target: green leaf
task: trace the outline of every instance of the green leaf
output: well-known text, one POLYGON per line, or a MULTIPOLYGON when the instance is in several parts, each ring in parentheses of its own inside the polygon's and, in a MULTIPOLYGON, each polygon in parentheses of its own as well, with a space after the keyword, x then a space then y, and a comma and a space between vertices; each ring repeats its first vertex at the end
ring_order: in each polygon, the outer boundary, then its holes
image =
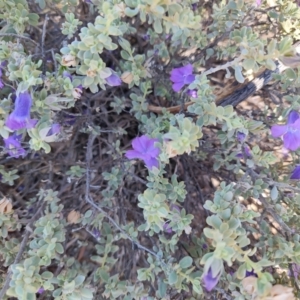
POLYGON ((276 65, 274 61, 271 59, 267 59, 266 62, 266 67, 271 70, 275 70, 276 69, 276 65))
POLYGON ((200 279, 196 279, 192 281, 193 291, 198 294, 203 294, 203 289, 202 291, 201 283, 200 279))
POLYGON ((82 297, 84 297, 88 299, 93 299, 93 294, 92 290, 85 288, 80 291, 82 297))
POLYGON ((85 280, 85 276, 83 275, 79 275, 75 278, 74 282, 75 280, 75 285, 77 286, 81 285, 84 281, 85 280))
POLYGON ((275 201, 277 199, 278 195, 278 190, 276 186, 274 186, 271 191, 270 195, 272 200, 275 201))
MULTIPOLYGON (((38 24, 39 16, 38 14, 33 13, 29 13, 28 16, 28 23, 33 26, 36 26, 38 24)), ((42 2, 45 0, 40 0, 38 1, 42 2)))
POLYGON ((59 254, 63 254, 64 253, 64 249, 62 245, 59 243, 58 242, 55 246, 56 253, 57 251, 59 254))
POLYGON ((272 39, 267 47, 268 53, 269 54, 271 55, 274 54, 275 50, 276 50, 277 42, 275 39, 272 39))
POLYGON ((156 20, 155 18, 155 21, 153 25, 154 29, 156 33, 161 34, 163 30, 162 29, 161 20, 157 18, 156 20))
POLYGON ((175 271, 171 271, 173 272, 169 273, 168 280, 170 285, 171 285, 175 284, 178 280, 178 277, 176 272, 175 271))
POLYGON ((297 76, 294 70, 290 68, 288 68, 285 72, 285 73, 289 79, 294 80, 296 80, 297 76))
POLYGON ((192 265, 193 261, 193 259, 189 256, 185 256, 187 257, 182 258, 179 263, 180 267, 183 269, 189 268, 192 265))
POLYGON ((45 0, 39 0, 35 1, 37 2, 41 10, 43 10, 46 6, 45 0))
POLYGON ((137 15, 139 11, 139 8, 137 7, 134 9, 132 9, 128 7, 126 7, 124 11, 125 15, 132 18, 133 17, 137 15))
POLYGON ((121 57, 125 60, 129 60, 131 58, 129 53, 127 51, 121 50, 121 57))
POLYGON ((117 36, 122 35, 122 31, 115 26, 111 26, 110 28, 109 26, 108 33, 110 35, 117 36))
POLYGON ((245 70, 250 70, 254 69, 255 63, 256 63, 254 59, 250 58, 248 58, 243 61, 243 66, 245 70))
POLYGON ((84 218, 90 218, 92 216, 93 212, 92 210, 88 210, 88 212, 87 210, 84 216, 84 218))
POLYGON ((241 66, 235 66, 234 68, 235 72, 235 76, 236 80, 240 83, 244 83, 245 79, 242 74, 242 70, 241 66))
POLYGON ((167 286, 161 279, 158 283, 158 291, 159 295, 157 295, 161 298, 162 298, 166 296, 167 286))
POLYGON ((132 53, 131 46, 129 42, 123 38, 121 37, 119 37, 118 40, 119 44, 123 49, 129 53, 132 53))
POLYGON ((47 271, 44 272, 40 275, 45 279, 50 279, 54 276, 53 275, 51 272, 47 271))
POLYGON ((270 18, 272 18, 277 19, 278 17, 278 13, 277 12, 273 10, 274 11, 269 11, 268 14, 270 18))
POLYGON ((247 265, 243 264, 238 268, 236 275, 238 279, 243 279, 245 277, 246 273, 246 266, 247 265))
POLYGON ((97 272, 100 276, 103 281, 107 283, 108 283, 110 277, 108 273, 103 269, 98 269, 97 272))

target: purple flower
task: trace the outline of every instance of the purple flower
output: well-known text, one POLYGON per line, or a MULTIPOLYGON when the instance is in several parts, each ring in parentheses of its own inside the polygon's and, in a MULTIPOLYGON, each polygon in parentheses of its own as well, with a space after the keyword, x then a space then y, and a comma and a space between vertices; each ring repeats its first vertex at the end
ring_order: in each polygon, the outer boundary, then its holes
POLYGON ((8 154, 12 157, 19 158, 17 157, 22 156, 24 157, 26 153, 25 149, 22 147, 20 143, 22 135, 16 135, 16 133, 14 133, 14 134, 6 139, 2 139, 4 140, 5 147, 8 152, 8 154))
POLYGON ((289 269, 288 274, 291 278, 292 277, 298 278, 298 277, 300 273, 300 265, 298 264, 293 263, 292 266, 293 275, 289 269))
POLYGON ((180 212, 180 207, 179 206, 175 204, 171 204, 170 207, 171 211, 176 211, 180 213, 181 211, 180 212))
POLYGON ((12 130, 18 130, 24 128, 30 129, 34 127, 38 120, 34 120, 30 119, 30 111, 32 104, 32 99, 30 93, 26 92, 20 93, 18 97, 16 97, 15 103, 15 107, 13 111, 8 117, 5 123, 6 126, 12 130))
POLYGON ((47 135, 48 136, 54 135, 60 132, 60 125, 56 123, 55 124, 54 123, 48 132, 47 135))
POLYGON ((134 139, 133 138, 132 144, 133 150, 128 150, 125 155, 128 159, 143 159, 146 165, 150 170, 153 167, 157 167, 157 169, 159 165, 158 156, 160 153, 160 149, 154 146, 155 142, 158 142, 158 139, 152 139, 145 135, 142 136, 134 139))
POLYGON ((149 34, 145 34, 141 37, 146 41, 150 40, 150 35, 149 34))
POLYGON ((251 276, 258 277, 256 273, 255 273, 253 269, 250 271, 246 271, 246 273, 245 277, 250 277, 251 276))
POLYGON ((45 289, 42 287, 38 289, 40 290, 37 291, 38 294, 41 294, 45 292, 45 289))
POLYGON ((107 84, 110 86, 117 86, 121 85, 122 82, 120 78, 117 74, 113 73, 110 76, 105 79, 107 84))
POLYGON ((171 234, 173 232, 172 227, 168 224, 170 223, 165 222, 163 226, 164 233, 165 232, 169 234, 171 234))
POLYGON ((170 79, 173 83, 172 87, 175 92, 179 92, 183 87, 184 85, 192 83, 195 79, 195 75, 192 74, 193 70, 193 66, 190 64, 180 68, 176 68, 171 71, 171 75, 170 79))
POLYGON ((245 140, 246 136, 247 135, 241 132, 237 132, 237 139, 239 142, 243 142, 245 140))
POLYGON ((92 231, 94 238, 98 239, 97 240, 101 238, 101 234, 99 230, 96 228, 95 227, 92 231))
POLYGON ((263 0, 256 0, 257 7, 258 6, 260 6, 262 1, 263 0))
POLYGON ((188 90, 187 93, 190 97, 195 98, 197 98, 198 97, 197 92, 197 90, 188 90))
POLYGON ((203 277, 203 281, 205 289, 209 292, 213 290, 218 283, 219 280, 222 273, 221 270, 216 274, 213 274, 211 267, 210 267, 208 271, 203 277))
MULTIPOLYGON (((246 157, 246 158, 250 158, 252 157, 250 149, 248 146, 243 146, 243 150, 246 157)), ((235 156, 239 158, 244 158, 244 157, 243 153, 239 153, 235 156)))
POLYGON ((300 146, 300 121, 299 114, 295 111, 291 111, 288 117, 288 120, 286 125, 275 125, 271 127, 271 133, 273 137, 278 137, 283 136, 284 147, 287 149, 294 151, 298 149, 300 146))
POLYGON ((294 169, 290 178, 291 179, 300 179, 300 165, 297 165, 295 169, 294 169))
POLYGON ((69 78, 71 81, 71 83, 73 79, 71 74, 67 71, 64 71, 62 75, 63 75, 64 78, 69 78))
POLYGON ((76 120, 75 116, 70 115, 66 112, 64 112, 68 115, 64 118, 64 124, 71 126, 75 124, 76 120))
POLYGON ((191 8, 194 12, 198 7, 198 3, 194 3, 191 5, 191 8))

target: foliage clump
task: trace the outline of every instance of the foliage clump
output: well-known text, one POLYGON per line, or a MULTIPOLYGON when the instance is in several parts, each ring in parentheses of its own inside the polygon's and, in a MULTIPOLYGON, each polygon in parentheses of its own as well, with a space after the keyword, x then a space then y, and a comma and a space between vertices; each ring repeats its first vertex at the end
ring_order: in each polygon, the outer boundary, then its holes
POLYGON ((298 40, 300 36, 300 8, 297 1, 283 0, 176 1, 168 0, 91 0, 79 1, 9 0, 0 2, 0 125, 1 147, 0 183, 0 299, 59 299, 63 300, 116 299, 279 299, 300 299, 300 271, 300 167, 299 163, 300 133, 300 65, 298 40))

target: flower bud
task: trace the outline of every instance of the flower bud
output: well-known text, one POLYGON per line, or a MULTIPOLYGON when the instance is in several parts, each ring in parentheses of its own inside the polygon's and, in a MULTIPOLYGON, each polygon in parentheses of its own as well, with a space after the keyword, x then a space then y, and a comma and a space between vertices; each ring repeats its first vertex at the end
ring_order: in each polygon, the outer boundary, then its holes
POLYGON ((76 99, 80 99, 82 92, 82 87, 81 85, 73 89, 72 94, 75 100, 76 99))
POLYGON ((61 64, 64 66, 76 66, 76 61, 74 56, 70 54, 66 54, 68 55, 64 55, 62 58, 62 60, 61 64))
POLYGON ((9 199, 8 200, 5 196, 1 201, 0 199, 0 213, 3 214, 8 214, 12 212, 12 204, 9 199))

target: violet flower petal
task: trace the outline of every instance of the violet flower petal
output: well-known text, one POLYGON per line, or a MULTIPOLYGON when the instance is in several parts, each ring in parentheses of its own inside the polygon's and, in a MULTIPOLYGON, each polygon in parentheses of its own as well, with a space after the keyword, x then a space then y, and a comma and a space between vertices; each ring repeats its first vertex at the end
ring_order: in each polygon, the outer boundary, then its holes
POLYGON ((144 159, 144 156, 146 156, 138 151, 134 150, 128 150, 125 155, 125 157, 127 157, 129 159, 144 159))
POLYGON ((64 78, 69 78, 71 81, 72 83, 72 79, 73 79, 71 74, 67 71, 64 71, 62 75, 63 75, 64 78))
POLYGON ((285 148, 293 151, 297 150, 300 146, 300 132, 296 133, 291 132, 287 132, 284 136, 283 141, 284 139, 284 146, 285 148))
POLYGON ((296 122, 299 118, 300 117, 298 112, 294 111, 291 111, 289 114, 287 124, 292 124, 296 122))
POLYGON ((191 74, 192 75, 189 75, 184 78, 184 82, 185 84, 189 84, 193 82, 195 79, 195 75, 191 74))
POLYGON ((152 169, 152 167, 156 167, 157 169, 159 167, 159 163, 157 158, 151 158, 149 159, 144 159, 146 166, 150 169, 152 169))
POLYGON ((193 70, 193 66, 190 64, 180 68, 176 68, 171 71, 171 74, 170 79, 173 83, 172 87, 175 92, 179 92, 182 87, 186 84, 188 84, 192 83, 195 79, 195 75, 192 74, 193 70))
POLYGON ((242 132, 237 132, 237 139, 239 142, 243 142, 245 140, 246 136, 246 134, 242 132))
POLYGON ((56 134, 60 132, 60 125, 55 123, 56 124, 52 124, 52 126, 47 134, 47 136, 50 136, 56 134))
POLYGON ((187 93, 190 97, 195 98, 197 98, 198 97, 197 92, 197 90, 188 90, 187 93))
POLYGON ((176 92, 178 92, 183 88, 184 84, 183 82, 177 82, 179 83, 174 83, 172 86, 173 90, 176 92))
POLYGON ((137 158, 143 160, 144 160, 145 163, 147 167, 151 169, 153 166, 158 167, 159 165, 158 156, 160 153, 160 149, 156 147, 155 148, 155 143, 159 140, 155 139, 152 139, 145 135, 142 136, 134 139, 133 138, 132 144, 133 150, 128 150, 125 155, 128 159, 133 159, 137 158))
POLYGON ((275 125, 271 127, 271 132, 272 136, 276 138, 277 137, 279 137, 286 133, 288 129, 288 126, 286 125, 275 125))
POLYGON ((13 111, 8 117, 6 121, 6 126, 12 130, 18 130, 32 125, 30 118, 30 112, 32 104, 32 99, 30 94, 26 91, 27 92, 21 93, 19 95, 15 101, 15 107, 13 111))
POLYGON ((173 72, 177 69, 173 69, 171 72, 171 75, 170 80, 175 83, 182 82, 183 74, 182 74, 178 72, 173 72))
POLYGON ((117 86, 121 85, 122 81, 118 75, 113 73, 110 76, 105 79, 107 84, 110 86, 117 86))
POLYGON ((163 229, 166 233, 171 234, 173 232, 172 228, 169 224, 169 223, 166 222, 163 226, 163 229))
POLYGON ((246 271, 245 277, 253 276, 254 277, 258 277, 258 275, 254 272, 253 268, 251 271, 246 271))
POLYGON ((8 154, 12 157, 18 158, 18 157, 22 156, 24 157, 26 153, 25 149, 22 147, 20 142, 21 140, 22 135, 16 135, 14 132, 14 134, 6 139, 2 139, 4 140, 5 147, 8 152, 8 154))
POLYGON ((297 165, 295 169, 294 169, 290 178, 291 179, 300 179, 300 165, 297 165))
POLYGON ((209 292, 213 290, 218 283, 219 280, 221 275, 221 272, 219 273, 214 277, 213 278, 212 270, 210 267, 206 275, 204 275, 203 280, 205 289, 209 292))
POLYGON ((144 144, 146 148, 146 152, 151 154, 152 157, 155 157, 159 155, 160 151, 160 149, 156 147, 155 148, 155 143, 158 142, 158 139, 149 139, 145 141, 144 144))
POLYGON ((132 141, 132 145, 133 149, 134 149, 140 152, 145 152, 146 150, 146 146, 144 145, 148 140, 149 139, 146 135, 142 135, 144 136, 134 138, 132 141))

